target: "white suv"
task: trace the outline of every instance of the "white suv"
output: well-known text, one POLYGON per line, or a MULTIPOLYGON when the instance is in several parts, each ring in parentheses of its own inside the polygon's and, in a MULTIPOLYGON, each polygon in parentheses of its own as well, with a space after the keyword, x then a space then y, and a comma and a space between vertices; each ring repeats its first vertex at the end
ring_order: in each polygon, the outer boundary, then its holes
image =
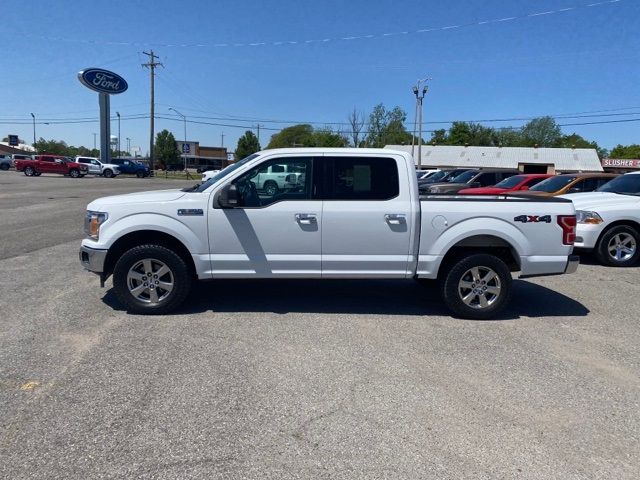
POLYGON ((75 156, 76 163, 86 164, 88 168, 88 173, 91 174, 103 176, 107 178, 111 178, 117 176, 120 172, 117 165, 113 164, 104 164, 94 157, 75 156))

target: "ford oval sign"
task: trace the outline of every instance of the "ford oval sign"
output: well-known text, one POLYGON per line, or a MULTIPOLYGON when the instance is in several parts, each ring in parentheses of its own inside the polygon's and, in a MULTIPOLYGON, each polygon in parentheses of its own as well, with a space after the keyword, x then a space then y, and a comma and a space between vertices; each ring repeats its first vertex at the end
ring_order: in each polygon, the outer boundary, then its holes
POLYGON ((79 72, 78 75, 80 82, 89 88, 100 93, 109 94, 117 94, 125 92, 127 90, 128 86, 127 82, 119 75, 109 71, 97 68, 90 68, 79 72))

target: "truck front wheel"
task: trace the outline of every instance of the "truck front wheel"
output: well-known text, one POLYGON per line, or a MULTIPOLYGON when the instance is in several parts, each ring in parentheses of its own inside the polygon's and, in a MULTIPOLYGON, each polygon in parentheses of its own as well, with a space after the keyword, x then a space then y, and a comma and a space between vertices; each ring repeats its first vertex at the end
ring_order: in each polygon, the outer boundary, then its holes
POLYGON ((112 178, 114 175, 113 170, 109 169, 105 169, 103 173, 103 176, 107 178, 112 178))
POLYGON ((442 294, 445 304, 459 317, 469 319, 492 319, 507 305, 511 295, 512 279, 509 267, 499 258, 490 254, 472 254, 472 255, 460 258, 452 264, 442 280, 441 285, 442 294))
POLYGON ((187 264, 180 256, 173 251, 163 246, 157 245, 140 245, 132 248, 123 254, 115 266, 113 276, 114 288, 116 295, 122 304, 131 312, 142 314, 165 314, 177 308, 186 298, 191 288, 192 280, 187 264))
POLYGON ((24 174, 27 176, 34 176, 35 172, 36 173, 34 168, 29 166, 24 169, 24 174))
POLYGON ((71 169, 69 172, 70 177, 75 178, 79 178, 81 177, 80 172, 79 170, 75 169, 71 169))

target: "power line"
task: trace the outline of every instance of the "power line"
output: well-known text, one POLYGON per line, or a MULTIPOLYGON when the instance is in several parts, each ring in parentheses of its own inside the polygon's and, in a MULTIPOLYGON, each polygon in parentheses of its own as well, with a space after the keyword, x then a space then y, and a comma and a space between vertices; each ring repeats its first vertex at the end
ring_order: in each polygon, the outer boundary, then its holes
POLYGON ((343 36, 300 40, 261 41, 247 42, 205 43, 170 43, 110 41, 91 38, 85 39, 41 35, 28 32, 20 32, 21 35, 38 38, 49 41, 57 41, 118 46, 180 48, 230 48, 253 47, 306 45, 313 44, 327 44, 331 42, 350 42, 356 40, 382 39, 390 37, 437 32, 502 23, 566 13, 595 7, 618 4, 625 0, 606 0, 602 1, 545 11, 534 12, 526 14, 444 26, 420 28, 421 29, 381 33, 361 34, 348 34, 343 36))

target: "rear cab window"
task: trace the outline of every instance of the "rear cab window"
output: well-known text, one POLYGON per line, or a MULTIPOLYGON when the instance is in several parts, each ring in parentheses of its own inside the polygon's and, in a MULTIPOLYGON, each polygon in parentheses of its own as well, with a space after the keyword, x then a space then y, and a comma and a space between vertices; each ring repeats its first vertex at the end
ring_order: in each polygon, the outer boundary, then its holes
POLYGON ((394 158, 378 157, 364 157, 355 156, 351 157, 325 157, 322 163, 321 185, 320 194, 323 199, 330 200, 389 200, 399 196, 399 179, 397 162, 394 158))

